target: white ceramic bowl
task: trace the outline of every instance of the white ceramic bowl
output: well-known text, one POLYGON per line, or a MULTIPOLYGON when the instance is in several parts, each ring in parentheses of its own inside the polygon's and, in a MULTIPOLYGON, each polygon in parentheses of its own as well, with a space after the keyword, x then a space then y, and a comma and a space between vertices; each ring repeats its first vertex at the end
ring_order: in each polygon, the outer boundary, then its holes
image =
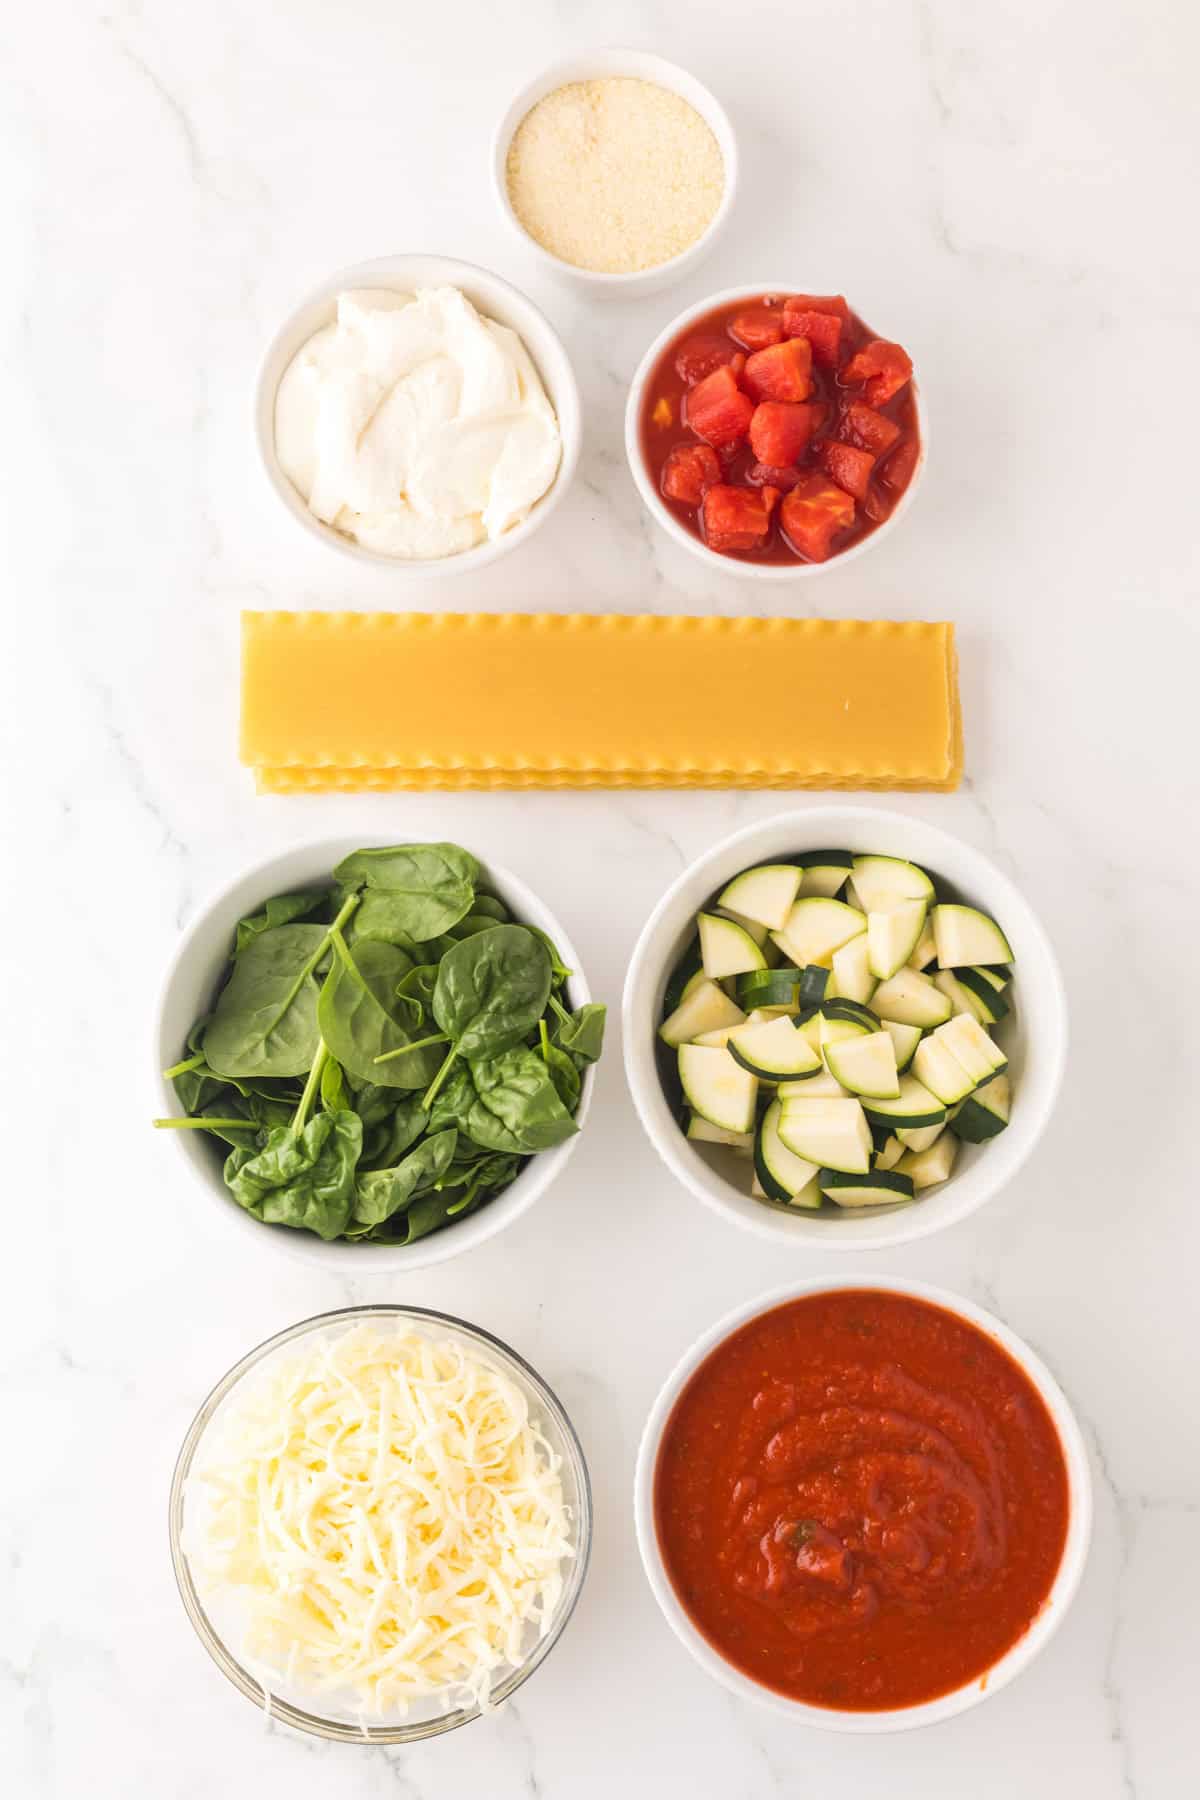
POLYGON ((738 176, 737 142, 728 115, 714 95, 686 70, 660 56, 637 50, 609 48, 565 58, 548 67, 518 93, 499 122, 493 139, 491 159, 493 193, 502 216, 544 266, 594 297, 641 297, 663 290, 693 270, 710 252, 727 222, 734 202, 738 176), (553 91, 567 84, 614 77, 636 78, 677 93, 704 119, 717 141, 724 163, 725 187, 717 210, 703 235, 676 257, 649 269, 627 274, 586 270, 554 256, 529 235, 512 208, 507 186, 507 158, 513 134, 532 107, 553 91))
POLYGON ((569 487, 577 466, 581 439, 581 406, 574 373, 562 341, 543 313, 525 296, 499 276, 475 264, 435 255, 396 255, 350 266, 330 276, 302 300, 271 339, 260 366, 254 398, 254 428, 258 453, 269 484, 295 522, 327 548, 360 562, 389 569, 401 577, 461 574, 478 569, 523 544, 546 521, 569 487), (338 296, 347 290, 377 288, 401 294, 440 284, 460 288, 480 313, 513 329, 523 341, 541 377, 558 419, 563 453, 554 481, 523 522, 497 539, 444 558, 400 558, 369 549, 316 518, 280 466, 275 446, 275 402, 280 380, 296 354, 315 332, 333 321, 338 296))
POLYGON ((751 1699, 801 1724, 837 1732, 875 1734, 912 1729, 946 1719, 973 1707, 1005 1686, 1030 1664, 1057 1630, 1079 1586, 1090 1542, 1092 1521, 1091 1479, 1085 1443, 1070 1405, 1051 1373, 1029 1347, 996 1317, 963 1298, 923 1282, 890 1276, 851 1275, 839 1278, 817 1277, 776 1289, 734 1309, 699 1338, 673 1368, 650 1411, 640 1443, 634 1482, 635 1528, 643 1566, 658 1605, 675 1635, 708 1674, 740 1698, 751 1699), (1068 1527, 1062 1558, 1048 1597, 1031 1627, 985 1675, 933 1701, 905 1708, 873 1712, 837 1711, 796 1700, 757 1684, 721 1656, 697 1628, 677 1597, 660 1552, 654 1514, 654 1478, 662 1436, 677 1398, 694 1372, 715 1347, 750 1319, 803 1296, 847 1289, 875 1289, 916 1297, 959 1316, 997 1341, 1032 1381, 1048 1409, 1060 1439, 1069 1479, 1068 1527))
MULTIPOLYGON (((578 1133, 559 1146, 531 1157, 512 1184, 478 1211, 409 1246, 322 1240, 311 1232, 259 1222, 234 1202, 222 1179, 223 1150, 200 1130, 165 1130, 159 1133, 176 1167, 190 1179, 192 1190, 251 1246, 270 1246, 345 1276, 415 1271, 460 1255, 495 1236, 529 1209, 563 1171, 579 1138, 578 1133)), ((336 863, 364 843, 362 836, 309 843, 254 864, 208 900, 184 932, 163 979, 153 1030, 155 1114, 177 1116, 180 1103, 161 1073, 182 1057, 188 1030, 211 1001, 226 964, 238 919, 256 910, 270 896, 327 882, 336 863)), ((515 921, 539 927, 552 938, 573 973, 567 990, 573 1008, 587 1003, 592 996, 572 943, 556 917, 517 876, 497 863, 483 864, 484 878, 510 909, 515 921)), ((591 1103, 596 1071, 586 1069, 576 1118, 582 1132, 591 1103)))
POLYGON ((807 291, 795 282, 783 284, 762 283, 723 290, 690 307, 673 319, 650 345, 636 371, 628 394, 625 416, 625 450, 631 473, 646 508, 671 538, 714 569, 755 580, 773 582, 813 578, 846 565, 884 541, 910 509, 925 471, 928 447, 928 421, 916 379, 911 384, 921 440, 920 455, 908 485, 888 518, 871 532, 824 562, 762 563, 716 552, 680 522, 664 501, 642 454, 640 424, 645 387, 665 349, 680 335, 714 310, 737 302, 755 300, 765 294, 786 294, 807 291))
POLYGON ((683 873, 659 902, 637 941, 623 994, 623 1033, 626 1074, 637 1111, 653 1145, 676 1178, 723 1217, 776 1242, 803 1249, 862 1251, 919 1239, 967 1217, 1010 1182, 1034 1148, 1052 1114, 1063 1074, 1068 1038, 1067 1004, 1059 967, 1046 935, 1026 898, 981 852, 922 820, 872 807, 848 804, 815 807, 766 819, 725 839, 683 873), (996 916, 1014 949, 1013 1013, 999 1034, 1010 1060, 1013 1092, 1011 1123, 986 1145, 963 1144, 951 1178, 905 1206, 834 1214, 785 1211, 764 1204, 750 1195, 751 1164, 717 1147, 695 1145, 682 1134, 662 1086, 655 1051, 666 983, 692 932, 695 913, 732 877, 748 867, 817 848, 836 848, 908 858, 927 870, 943 890, 996 916))

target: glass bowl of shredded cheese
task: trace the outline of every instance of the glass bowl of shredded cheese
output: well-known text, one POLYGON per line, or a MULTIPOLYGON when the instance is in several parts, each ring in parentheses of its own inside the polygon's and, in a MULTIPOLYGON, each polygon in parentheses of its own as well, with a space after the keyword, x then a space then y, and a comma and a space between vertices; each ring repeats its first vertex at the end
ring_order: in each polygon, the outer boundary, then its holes
POLYGON ((572 1424, 553 1392, 513 1350, 476 1326, 426 1309, 378 1304, 326 1314, 296 1324, 248 1353, 213 1389, 191 1425, 176 1465, 170 1500, 171 1554, 185 1610, 208 1652, 237 1688, 276 1719, 329 1740, 401 1744, 443 1733, 497 1707, 541 1664, 574 1611, 588 1564, 592 1514, 587 1466, 572 1424))

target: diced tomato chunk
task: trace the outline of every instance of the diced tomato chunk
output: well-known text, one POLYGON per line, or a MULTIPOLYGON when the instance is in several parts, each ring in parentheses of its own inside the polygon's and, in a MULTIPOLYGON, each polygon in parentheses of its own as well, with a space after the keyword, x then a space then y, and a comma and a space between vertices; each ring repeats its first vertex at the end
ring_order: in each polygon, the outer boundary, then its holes
POLYGON ((825 561, 831 553, 833 537, 853 524, 856 506, 850 495, 818 473, 808 473, 784 498, 781 509, 781 523, 785 534, 795 550, 812 561, 825 561))
POLYGON ((781 343, 785 335, 781 308, 761 305, 748 308, 734 318, 728 328, 732 336, 748 351, 756 351, 781 343))
POLYGON ((687 339, 680 347, 675 356, 675 368, 679 378, 690 386, 734 359, 737 347, 723 332, 703 332, 687 339))
POLYGON ((908 485, 914 472, 920 453, 920 447, 916 438, 910 437, 898 446, 884 465, 880 478, 894 494, 900 494, 908 485))
POLYGON ((746 472, 746 480, 758 487, 773 487, 785 494, 803 478, 801 472, 796 466, 781 467, 755 462, 746 472))
POLYGON ((697 435, 713 446, 726 447, 745 439, 754 409, 751 399, 739 389, 735 375, 730 368, 722 366, 689 389, 686 399, 686 424, 697 435))
POLYGON ((759 463, 780 467, 796 463, 806 448, 813 433, 818 409, 812 405, 792 402, 764 401, 756 405, 748 433, 751 447, 759 463))
POLYGON ((890 450, 901 435, 901 426, 862 402, 856 401, 847 406, 839 431, 844 440, 870 452, 877 458, 890 450))
POLYGON ((709 488, 704 497, 702 508, 705 542, 716 551, 753 549, 765 543, 769 532, 771 515, 780 493, 773 485, 754 489, 724 484, 720 484, 709 488))
POLYGON ((806 341, 810 344, 813 359, 825 367, 836 369, 840 355, 843 320, 833 315, 810 310, 805 312, 791 311, 784 314, 789 340, 806 341))
POLYGON ((788 314, 806 313, 810 312, 837 317, 845 321, 849 320, 850 310, 847 302, 843 295, 828 296, 794 295, 787 299, 784 306, 785 331, 789 331, 788 314))
POLYGON ((865 500, 876 458, 868 452, 848 444, 829 440, 824 444, 821 456, 822 465, 836 484, 859 501, 865 500))
POLYGON ((872 340, 849 361, 842 373, 842 380, 847 383, 866 382, 865 397, 870 406, 878 407, 886 403, 906 385, 912 375, 912 361, 900 345, 882 340, 872 340))
POLYGON ((798 337, 756 352, 747 358, 742 378, 746 390, 757 401, 767 400, 793 402, 805 401, 811 390, 812 352, 807 340, 798 337))
POLYGON ((661 484, 664 495, 692 506, 699 505, 707 488, 721 481, 721 466, 715 451, 706 444, 681 444, 672 449, 663 466, 661 484))

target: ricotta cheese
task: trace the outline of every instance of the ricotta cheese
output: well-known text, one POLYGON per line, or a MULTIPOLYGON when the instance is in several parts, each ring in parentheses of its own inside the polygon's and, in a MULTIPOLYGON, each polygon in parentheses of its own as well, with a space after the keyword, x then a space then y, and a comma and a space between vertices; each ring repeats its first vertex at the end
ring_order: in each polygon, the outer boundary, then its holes
POLYGON ((280 466, 317 518, 369 548, 397 558, 444 558, 499 537, 523 520, 556 478, 562 445, 555 413, 524 345, 513 330, 480 315, 461 291, 445 286, 409 296, 382 290, 347 291, 338 298, 336 320, 309 339, 284 372, 275 402, 275 446, 280 466))
POLYGON ((208 1603, 236 1600, 242 1624, 242 1654, 278 1681, 312 1692, 348 1694, 365 1713, 403 1712, 414 1699, 443 1694, 448 1704, 486 1703, 495 1672, 518 1664, 552 1620, 562 1588, 562 1565, 574 1553, 556 1456, 529 1415, 524 1395, 502 1371, 449 1341, 362 1324, 280 1352, 228 1400, 212 1427, 213 1441, 189 1482, 185 1551, 208 1603))

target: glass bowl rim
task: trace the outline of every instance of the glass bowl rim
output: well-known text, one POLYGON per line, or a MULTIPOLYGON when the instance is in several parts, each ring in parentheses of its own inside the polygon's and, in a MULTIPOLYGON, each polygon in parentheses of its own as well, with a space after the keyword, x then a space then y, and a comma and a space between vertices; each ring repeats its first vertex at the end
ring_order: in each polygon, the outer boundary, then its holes
POLYGON ((513 1364, 519 1378, 557 1426, 577 1489, 574 1553, 551 1625, 521 1664, 509 1671, 491 1692, 491 1707, 508 1699, 547 1657, 574 1613, 588 1573, 593 1529, 593 1499, 588 1464, 573 1422, 553 1389, 530 1363, 499 1336, 456 1315, 431 1308, 384 1302, 358 1305, 312 1315, 278 1331, 245 1353, 208 1391, 190 1423, 174 1465, 168 1503, 169 1544, 173 1572, 184 1610, 202 1645, 227 1679, 248 1699, 273 1718, 307 1734, 333 1741, 373 1745, 413 1743, 449 1732, 484 1715, 479 1705, 458 1707, 432 1719, 383 1725, 351 1724, 302 1708, 268 1691, 241 1662, 212 1623, 200 1597, 182 1543, 184 1492, 198 1446, 219 1407, 242 1381, 274 1351, 310 1333, 373 1318, 405 1319, 449 1328, 513 1364))

